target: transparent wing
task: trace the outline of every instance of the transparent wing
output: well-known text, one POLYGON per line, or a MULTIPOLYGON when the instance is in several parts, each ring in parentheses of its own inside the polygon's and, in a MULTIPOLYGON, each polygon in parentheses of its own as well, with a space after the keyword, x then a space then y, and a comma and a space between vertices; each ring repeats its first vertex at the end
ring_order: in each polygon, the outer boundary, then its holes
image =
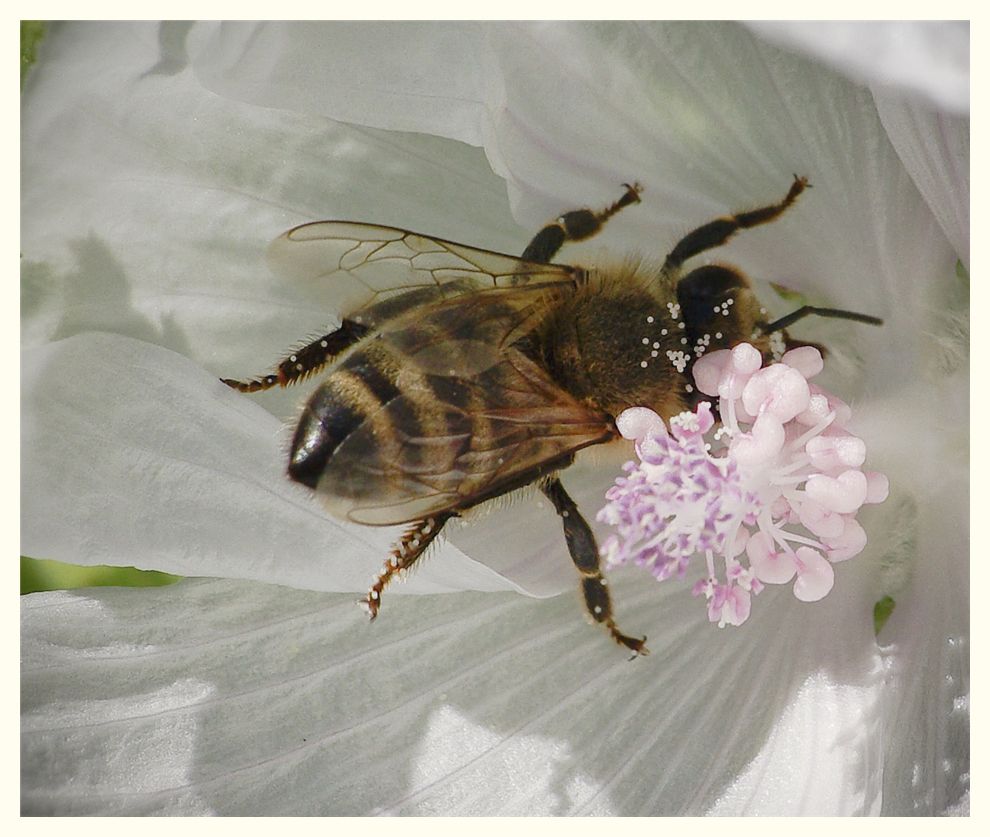
POLYGON ((532 263, 513 257, 395 228, 345 221, 326 221, 301 225, 288 231, 269 245, 268 258, 272 271, 290 281, 326 279, 333 283, 330 300, 342 318, 360 310, 370 312, 372 321, 393 316, 412 307, 478 290, 513 287, 523 285, 574 281, 580 271, 569 266, 532 263), (391 298, 402 293, 402 303, 391 298))

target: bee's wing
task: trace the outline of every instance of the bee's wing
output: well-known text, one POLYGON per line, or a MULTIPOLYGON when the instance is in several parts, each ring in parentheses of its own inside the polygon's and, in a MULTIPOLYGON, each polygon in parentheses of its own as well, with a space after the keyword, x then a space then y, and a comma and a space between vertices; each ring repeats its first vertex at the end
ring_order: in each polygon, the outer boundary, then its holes
POLYGON ((406 391, 383 407, 379 415, 351 434, 334 456, 318 488, 334 514, 362 524, 385 525, 424 519, 445 510, 464 509, 531 483, 573 452, 615 438, 615 429, 608 415, 588 409, 552 382, 543 370, 514 351, 475 380, 426 375, 419 390, 406 391), (386 422, 396 430, 394 438, 385 442, 374 432, 386 422), (422 410, 428 398, 432 409, 422 410), (410 415, 418 418, 410 428, 410 415))
POLYGON ((550 289, 529 286, 517 290, 493 291, 440 303, 413 320, 406 318, 385 325, 376 343, 348 358, 335 374, 356 377, 369 366, 388 368, 401 358, 394 388, 350 430, 329 460, 318 488, 334 514, 360 523, 385 525, 423 519, 441 511, 466 508, 530 483, 578 450, 616 437, 612 417, 589 407, 558 385, 542 367, 527 356, 524 346, 550 289))
POLYGON ((551 283, 574 280, 577 270, 568 266, 531 263, 509 256, 390 227, 343 221, 325 221, 301 225, 286 232, 271 244, 268 253, 269 263, 276 274, 291 280, 327 279, 334 283, 330 293, 338 314, 343 318, 359 310, 371 312, 362 321, 370 325, 407 310, 436 300, 481 290, 510 287, 534 283, 551 283), (403 293, 401 302, 393 297, 403 293), (420 289, 411 295, 403 292, 420 289))

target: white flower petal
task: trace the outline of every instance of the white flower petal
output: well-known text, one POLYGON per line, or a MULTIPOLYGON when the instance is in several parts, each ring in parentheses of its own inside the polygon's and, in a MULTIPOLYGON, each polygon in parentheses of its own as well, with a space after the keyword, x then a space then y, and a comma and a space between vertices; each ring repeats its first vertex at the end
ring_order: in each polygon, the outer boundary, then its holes
POLYGON ((631 662, 599 629, 582 624, 573 595, 539 602, 510 594, 405 597, 369 627, 348 598, 235 581, 192 580, 154 591, 115 589, 33 595, 23 600, 22 798, 25 814, 222 814, 645 815, 717 812, 870 813, 878 806, 878 739, 867 719, 877 697, 875 651, 866 620, 851 620, 835 597, 812 611, 785 593, 736 631, 718 631, 682 585, 660 585, 629 572, 614 585, 623 625, 650 633, 655 655, 631 662), (777 717, 794 699, 800 713, 804 698, 790 687, 801 682, 816 683, 826 716, 805 712, 801 725, 774 735, 777 717), (746 793, 735 773, 754 758, 762 771, 746 793), (788 650, 797 642, 817 663, 810 669, 788 650), (774 788, 775 803, 759 791, 774 788))
POLYGON ((802 816, 814 811, 836 811, 872 815, 880 813, 881 794, 878 773, 879 754, 875 744, 879 698, 875 687, 836 682, 827 674, 819 672, 808 677, 783 711, 767 743, 736 780, 707 812, 711 815, 729 815, 744 809, 747 814, 766 816, 802 816), (797 780, 780 769, 780 764, 806 765, 809 750, 815 753, 812 763, 817 775, 804 766, 799 768, 804 783, 797 794, 797 780), (821 781, 823 776, 846 777, 846 781, 821 781))
POLYGON ((887 94, 875 93, 878 112, 889 137, 901 160, 937 219, 942 230, 964 264, 969 265, 970 230, 970 119, 937 112, 916 103, 887 94))
MULTIPOLYGON (((24 345, 34 345, 88 330, 107 330, 163 345, 228 375, 253 363, 245 373, 257 374, 303 336, 324 331, 335 319, 332 289, 322 282, 287 284, 270 273, 263 256, 270 241, 295 224, 333 216, 391 224, 495 249, 521 250, 526 240, 509 215, 504 183, 492 174, 480 150, 426 136, 403 136, 330 122, 324 118, 262 109, 219 96, 203 88, 192 71, 156 42, 159 28, 152 24, 96 24, 55 27, 45 42, 45 58, 33 71, 22 107, 22 251, 24 263, 24 345)), ((199 27, 187 37, 196 44, 199 27)), ((162 33, 180 25, 162 24, 162 33)))
MULTIPOLYGON (((185 575, 260 579, 309 589, 364 592, 383 562, 398 530, 347 525, 331 519, 308 493, 284 478, 278 420, 177 354, 117 335, 85 334, 23 353, 22 452, 22 554, 83 564, 133 565, 185 575)), ((460 589, 509 589, 509 585, 447 543, 404 588, 408 591, 460 589)))
POLYGON ((890 478, 891 494, 883 504, 864 509, 863 522, 866 531, 886 533, 881 540, 871 535, 869 549, 880 550, 877 596, 890 595, 897 605, 879 639, 883 643, 888 682, 883 707, 886 728, 884 792, 884 812, 917 815, 942 814, 964 798, 969 786, 969 555, 968 488, 970 479, 968 459, 968 369, 905 390, 889 400, 879 399, 863 406, 857 419, 870 443, 871 462, 884 469, 890 478), (902 455, 905 446, 916 453, 909 460, 902 455), (910 725, 912 735, 901 734, 910 725))
POLYGON ((852 78, 878 88, 919 94, 941 108, 959 114, 969 112, 969 21, 835 21, 797 22, 760 21, 746 24, 762 36, 783 46, 813 55, 852 78))
POLYGON ((226 23, 216 29, 194 59, 197 74, 204 84, 224 96, 268 107, 323 114, 337 120, 390 130, 430 133, 480 146, 485 115, 482 105, 491 70, 486 65, 486 26, 470 22, 380 22, 370 27, 366 22, 343 21, 312 22, 226 23), (436 81, 443 79, 445 90, 437 95, 436 81))

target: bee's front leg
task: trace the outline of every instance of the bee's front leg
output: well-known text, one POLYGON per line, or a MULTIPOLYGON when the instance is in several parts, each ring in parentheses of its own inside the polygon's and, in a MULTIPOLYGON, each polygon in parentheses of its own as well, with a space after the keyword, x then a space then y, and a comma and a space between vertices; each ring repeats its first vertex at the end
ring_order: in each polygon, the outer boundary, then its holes
POLYGON ((780 202, 752 210, 721 217, 691 231, 678 242, 665 260, 664 271, 669 274, 676 272, 685 261, 707 250, 723 245, 737 232, 774 221, 790 207, 804 190, 812 187, 807 178, 794 175, 794 179, 787 194, 780 202))
POLYGON ((640 201, 639 197, 642 187, 636 183, 631 185, 625 184, 626 192, 616 201, 604 210, 597 212, 587 209, 583 209, 566 212, 555 221, 541 229, 525 249, 521 257, 525 261, 549 263, 565 242, 585 240, 599 232, 606 221, 623 208, 640 201))
POLYGON ((606 581, 600 569, 598 547, 593 533, 557 477, 553 477, 541 485, 541 490, 550 500, 562 520, 565 538, 572 560, 582 576, 582 590, 588 612, 595 621, 605 627, 615 641, 633 651, 634 656, 650 654, 645 644, 646 637, 636 638, 625 635, 618 628, 613 618, 611 601, 606 581))

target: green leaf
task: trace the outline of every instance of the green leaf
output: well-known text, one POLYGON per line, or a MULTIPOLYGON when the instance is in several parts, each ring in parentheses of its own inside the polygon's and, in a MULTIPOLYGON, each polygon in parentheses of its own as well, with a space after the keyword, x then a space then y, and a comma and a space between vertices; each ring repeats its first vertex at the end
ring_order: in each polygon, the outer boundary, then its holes
POLYGON ((167 585, 179 581, 180 577, 161 572, 140 570, 132 567, 92 566, 78 566, 51 560, 33 559, 21 556, 21 594, 52 590, 71 589, 87 587, 112 586, 142 587, 167 585))
POLYGON ((38 45, 45 35, 46 23, 42 21, 21 21, 20 26, 21 58, 20 82, 22 87, 28 70, 36 60, 38 45))
POLYGON ((895 607, 895 602, 893 598, 889 596, 885 596, 875 603, 873 612, 874 632, 877 637, 892 613, 895 607))
POLYGON ((957 278, 968 285, 970 278, 969 272, 961 260, 957 260, 955 271, 957 278))

